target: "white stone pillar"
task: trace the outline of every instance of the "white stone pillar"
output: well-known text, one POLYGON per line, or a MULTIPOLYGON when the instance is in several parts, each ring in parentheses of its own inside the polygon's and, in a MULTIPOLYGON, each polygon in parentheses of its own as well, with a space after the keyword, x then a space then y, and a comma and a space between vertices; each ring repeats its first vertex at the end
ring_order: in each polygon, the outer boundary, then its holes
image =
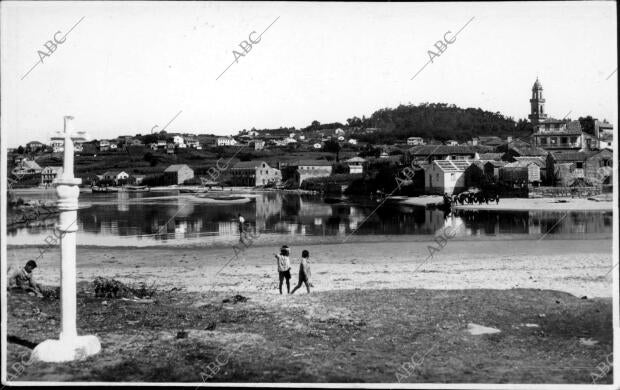
POLYGON ((48 362, 62 362, 83 359, 100 351, 101 347, 98 338, 92 335, 82 336, 77 336, 77 310, 76 297, 77 293, 76 276, 76 253, 77 215, 80 179, 74 177, 73 168, 73 156, 74 150, 71 138, 73 116, 64 116, 65 139, 64 146, 64 173, 54 181, 58 198, 58 207, 60 211, 60 216, 57 228, 60 236, 61 256, 61 328, 59 340, 46 340, 34 348, 31 359, 48 362))

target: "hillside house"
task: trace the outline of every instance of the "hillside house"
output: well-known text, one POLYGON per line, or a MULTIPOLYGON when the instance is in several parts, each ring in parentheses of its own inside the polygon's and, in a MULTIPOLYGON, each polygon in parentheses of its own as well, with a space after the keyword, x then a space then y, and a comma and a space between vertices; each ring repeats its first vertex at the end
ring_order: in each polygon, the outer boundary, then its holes
POLYGON ((299 185, 305 180, 312 177, 326 177, 331 175, 332 171, 332 163, 324 160, 300 160, 292 162, 281 163, 281 167, 286 167, 293 170, 299 185))
POLYGON ((422 137, 411 137, 407 138, 407 145, 414 146, 423 145, 424 143, 424 141, 422 137))
POLYGON ((62 174, 64 168, 61 166, 47 166, 41 170, 41 185, 46 186, 52 185, 54 180, 62 174))
POLYGON ((237 143, 237 141, 231 137, 218 137, 216 140, 216 146, 235 146, 237 143))
POLYGON ((363 173, 363 166, 366 161, 364 158, 360 157, 354 157, 345 161, 349 168, 349 173, 353 174, 358 173, 363 173))
POLYGON ((18 166, 17 166, 10 172, 16 176, 37 175, 42 173, 42 169, 34 160, 23 159, 18 166))
POLYGON ((167 185, 176 185, 183 184, 187 180, 194 178, 194 173, 193 169, 186 164, 173 164, 164 170, 164 180, 167 185))

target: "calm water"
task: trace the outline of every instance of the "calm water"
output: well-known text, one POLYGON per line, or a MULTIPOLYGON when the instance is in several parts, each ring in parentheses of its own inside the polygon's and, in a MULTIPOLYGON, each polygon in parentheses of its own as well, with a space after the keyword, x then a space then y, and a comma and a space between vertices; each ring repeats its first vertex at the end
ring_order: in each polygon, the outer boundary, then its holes
MULTIPOLYGON (((191 195, 168 192, 143 193, 81 194, 78 215, 78 244, 85 245, 126 246, 167 245, 230 245, 238 240, 237 214, 241 213, 254 229, 260 232, 262 239, 273 239, 275 243, 300 240, 333 242, 337 240, 359 241, 369 236, 385 235, 400 239, 427 239, 445 226, 464 223, 464 229, 459 230, 460 236, 479 236, 536 238, 544 235, 581 238, 610 237, 612 232, 612 212, 532 211, 519 212, 507 211, 457 211, 454 215, 446 216, 442 211, 430 210, 418 207, 385 204, 378 209, 376 199, 349 199, 345 203, 329 204, 320 196, 277 193, 250 194, 251 201, 243 204, 217 205, 207 203, 191 195)), ((43 240, 52 230, 57 218, 53 216, 21 227, 7 230, 8 245, 43 245, 43 240)), ((41 198, 41 195, 18 195, 24 198, 41 198)), ((55 199, 54 193, 48 193, 46 198, 55 199)))

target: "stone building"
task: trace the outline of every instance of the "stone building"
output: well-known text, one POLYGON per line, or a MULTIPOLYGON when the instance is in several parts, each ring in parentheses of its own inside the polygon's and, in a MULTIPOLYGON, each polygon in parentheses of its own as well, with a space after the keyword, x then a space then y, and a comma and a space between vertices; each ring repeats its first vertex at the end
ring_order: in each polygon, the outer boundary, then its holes
POLYGON ((186 164, 173 164, 164 170, 164 179, 167 185, 174 185, 183 184, 187 180, 194 178, 194 173, 193 169, 186 164))
POLYGON ((236 186, 263 186, 273 184, 280 184, 282 177, 280 170, 272 167, 263 161, 245 161, 243 162, 239 162, 232 167, 230 171, 232 184, 236 186))

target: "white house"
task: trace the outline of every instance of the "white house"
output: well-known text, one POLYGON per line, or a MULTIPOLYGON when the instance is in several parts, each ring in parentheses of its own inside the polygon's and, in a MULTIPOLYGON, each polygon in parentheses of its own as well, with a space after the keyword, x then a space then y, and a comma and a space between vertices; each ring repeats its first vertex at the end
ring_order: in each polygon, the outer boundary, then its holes
POLYGON ((407 140, 407 145, 417 146, 418 145, 423 145, 424 143, 424 141, 422 137, 409 137, 407 140))
POLYGON ((458 141, 454 140, 449 140, 445 142, 445 144, 451 146, 455 146, 459 145, 458 141))
POLYGON ((347 142, 352 145, 357 145, 358 141, 355 139, 352 138, 347 141, 347 142))
POLYGON ((52 184, 54 179, 55 179, 60 175, 62 175, 63 171, 63 167, 61 166, 46 166, 41 172, 41 185, 47 186, 52 184))
POLYGON ((102 151, 106 151, 110 149, 110 142, 107 140, 100 140, 99 143, 99 150, 102 151))
POLYGON ((123 171, 108 171, 103 174, 103 180, 112 182, 116 185, 118 185, 121 181, 125 181, 129 178, 129 174, 123 171))
POLYGON ((175 135, 174 137, 173 135, 173 142, 175 145, 176 146, 181 147, 181 145, 185 145, 185 141, 183 137, 179 135, 175 135))
POLYGON ((337 139, 340 141, 344 141, 345 140, 344 136, 339 136, 337 139))
POLYGON ((218 137, 216 140, 216 145, 219 146, 233 146, 237 144, 237 141, 231 137, 218 137))
POLYGON ((345 133, 345 131, 340 128, 337 128, 334 132, 335 135, 344 135, 345 133))
POLYGON ((440 194, 446 193, 449 195, 466 189, 465 178, 465 170, 471 165, 471 161, 461 160, 435 160, 424 169, 425 181, 425 189, 427 193, 440 194))
POLYGON ((314 143, 313 146, 314 149, 321 149, 322 147, 321 143, 314 143))
POLYGON ((254 143, 254 150, 263 150, 265 145, 265 141, 261 140, 255 140, 254 143))
POLYGON ((358 157, 354 157, 345 161, 346 163, 349 167, 349 173, 353 174, 356 173, 363 173, 363 165, 366 160, 364 158, 358 157))
POLYGON ((116 150, 118 147, 119 146, 115 143, 110 143, 109 146, 110 150, 116 150))

